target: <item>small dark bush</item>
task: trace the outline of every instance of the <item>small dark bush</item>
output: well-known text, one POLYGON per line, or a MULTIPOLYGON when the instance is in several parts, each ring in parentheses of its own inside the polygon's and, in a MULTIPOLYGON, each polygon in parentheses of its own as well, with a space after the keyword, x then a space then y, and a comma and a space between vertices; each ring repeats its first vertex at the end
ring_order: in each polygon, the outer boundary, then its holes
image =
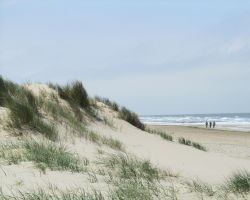
POLYGON ((124 107, 123 106, 119 112, 119 117, 124 120, 128 122, 138 128, 142 130, 145 130, 145 126, 140 120, 136 113, 132 112, 126 108, 124 107))

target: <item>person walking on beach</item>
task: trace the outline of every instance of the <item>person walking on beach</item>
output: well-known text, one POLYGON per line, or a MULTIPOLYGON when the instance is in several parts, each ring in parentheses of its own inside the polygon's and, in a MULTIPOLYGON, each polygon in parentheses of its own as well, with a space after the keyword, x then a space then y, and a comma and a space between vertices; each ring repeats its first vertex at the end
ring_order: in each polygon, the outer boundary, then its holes
POLYGON ((206 128, 208 128, 208 121, 206 121, 205 124, 206 128))
POLYGON ((212 122, 210 120, 209 125, 209 127, 212 128, 212 122))
POLYGON ((213 128, 215 128, 216 124, 215 120, 214 122, 213 120, 213 128))

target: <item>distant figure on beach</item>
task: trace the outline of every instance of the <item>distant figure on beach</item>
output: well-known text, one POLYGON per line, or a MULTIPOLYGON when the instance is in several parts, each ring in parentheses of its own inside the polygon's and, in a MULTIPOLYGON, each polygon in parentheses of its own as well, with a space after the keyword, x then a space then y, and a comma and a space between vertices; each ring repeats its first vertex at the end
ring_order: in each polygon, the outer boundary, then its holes
POLYGON ((208 128, 208 121, 206 121, 205 124, 206 128, 208 128))
POLYGON ((210 120, 209 125, 209 127, 212 128, 212 122, 210 120))
POLYGON ((214 122, 213 120, 213 128, 215 128, 216 124, 215 120, 214 122))

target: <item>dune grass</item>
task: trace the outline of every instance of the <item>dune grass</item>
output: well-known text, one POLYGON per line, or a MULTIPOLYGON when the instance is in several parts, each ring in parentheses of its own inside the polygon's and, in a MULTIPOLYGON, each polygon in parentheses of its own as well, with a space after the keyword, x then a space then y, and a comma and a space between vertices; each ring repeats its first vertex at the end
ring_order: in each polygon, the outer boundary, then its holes
POLYGON ((122 107, 119 112, 119 117, 124 120, 128 122, 134 126, 142 130, 145 130, 145 126, 140 120, 137 114, 131 111, 124 107, 122 107))
POLYGON ((154 166, 147 160, 141 160, 133 156, 131 156, 127 154, 120 153, 118 154, 114 154, 104 158, 101 162, 107 167, 107 168, 116 170, 115 173, 115 177, 118 177, 122 179, 144 179, 151 182, 155 180, 158 180, 164 177, 165 177, 164 171, 161 170, 154 166))
POLYGON ((202 145, 196 142, 192 142, 191 140, 186 139, 182 137, 180 138, 178 138, 178 142, 181 144, 188 145, 186 146, 191 146, 195 148, 203 151, 207 151, 206 147, 205 147, 202 145))
POLYGON ((40 189, 36 191, 26 192, 19 191, 19 193, 15 195, 5 195, 1 190, 0 193, 0 199, 3 200, 17 200, 15 199, 22 200, 104 200, 104 196, 99 192, 95 190, 91 192, 87 192, 83 189, 71 191, 70 190, 64 191, 58 190, 54 190, 48 191, 44 189, 40 188, 40 189))
POLYGON ((199 194, 199 195, 203 200, 203 197, 204 195, 210 197, 214 196, 215 194, 215 192, 213 188, 210 184, 203 182, 199 180, 190 180, 192 181, 187 181, 186 184, 190 192, 194 192, 199 194))
POLYGON ((146 128, 145 131, 151 134, 159 135, 162 139, 170 141, 173 141, 173 137, 170 135, 169 135, 162 131, 149 129, 150 128, 146 128))
POLYGON ((7 107, 10 111, 10 118, 9 127, 20 129, 26 127, 37 131, 41 133, 46 137, 52 140, 56 140, 58 135, 56 130, 53 126, 48 123, 45 123, 41 118, 38 107, 38 103, 37 99, 30 91, 23 87, 9 81, 5 80, 0 76, 0 102, 1 106, 7 107))
POLYGON ((109 98, 104 98, 99 96, 95 96, 94 100, 95 98, 95 100, 103 103, 108 106, 113 110, 118 112, 120 109, 119 105, 115 102, 108 99, 109 98))
POLYGON ((80 158, 75 154, 72 153, 68 151, 66 147, 62 145, 59 146, 51 142, 46 142, 27 141, 24 145, 25 148, 27 153, 26 155, 27 159, 36 163, 37 167, 43 170, 47 168, 51 169, 52 170, 69 170, 75 172, 79 172, 84 171, 84 167, 82 163, 80 158))
POLYGON ((246 195, 250 193, 250 172, 249 172, 245 170, 241 170, 243 171, 238 171, 232 174, 226 181, 223 187, 226 191, 231 192, 237 195, 246 195))
POLYGON ((89 98, 87 92, 84 87, 81 81, 75 81, 71 83, 70 83, 65 86, 55 85, 50 83, 49 86, 57 91, 60 97, 61 98, 67 101, 71 107, 74 113, 76 118, 80 121, 81 121, 83 117, 80 109, 79 108, 85 109, 89 114, 93 114, 91 109, 90 106, 89 98))

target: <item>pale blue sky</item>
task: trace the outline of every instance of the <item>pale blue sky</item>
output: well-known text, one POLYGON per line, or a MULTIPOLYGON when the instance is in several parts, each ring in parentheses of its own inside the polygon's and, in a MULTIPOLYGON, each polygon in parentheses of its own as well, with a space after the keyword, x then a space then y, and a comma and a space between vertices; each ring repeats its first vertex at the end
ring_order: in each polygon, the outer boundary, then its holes
POLYGON ((65 83, 75 79, 82 80, 90 95, 99 95, 108 97, 142 114, 214 113, 225 112, 250 112, 250 1, 244 0, 209 0, 205 1, 197 0, 93 0, 86 1, 82 0, 0 0, 0 72, 4 77, 20 83, 24 81, 65 83))

